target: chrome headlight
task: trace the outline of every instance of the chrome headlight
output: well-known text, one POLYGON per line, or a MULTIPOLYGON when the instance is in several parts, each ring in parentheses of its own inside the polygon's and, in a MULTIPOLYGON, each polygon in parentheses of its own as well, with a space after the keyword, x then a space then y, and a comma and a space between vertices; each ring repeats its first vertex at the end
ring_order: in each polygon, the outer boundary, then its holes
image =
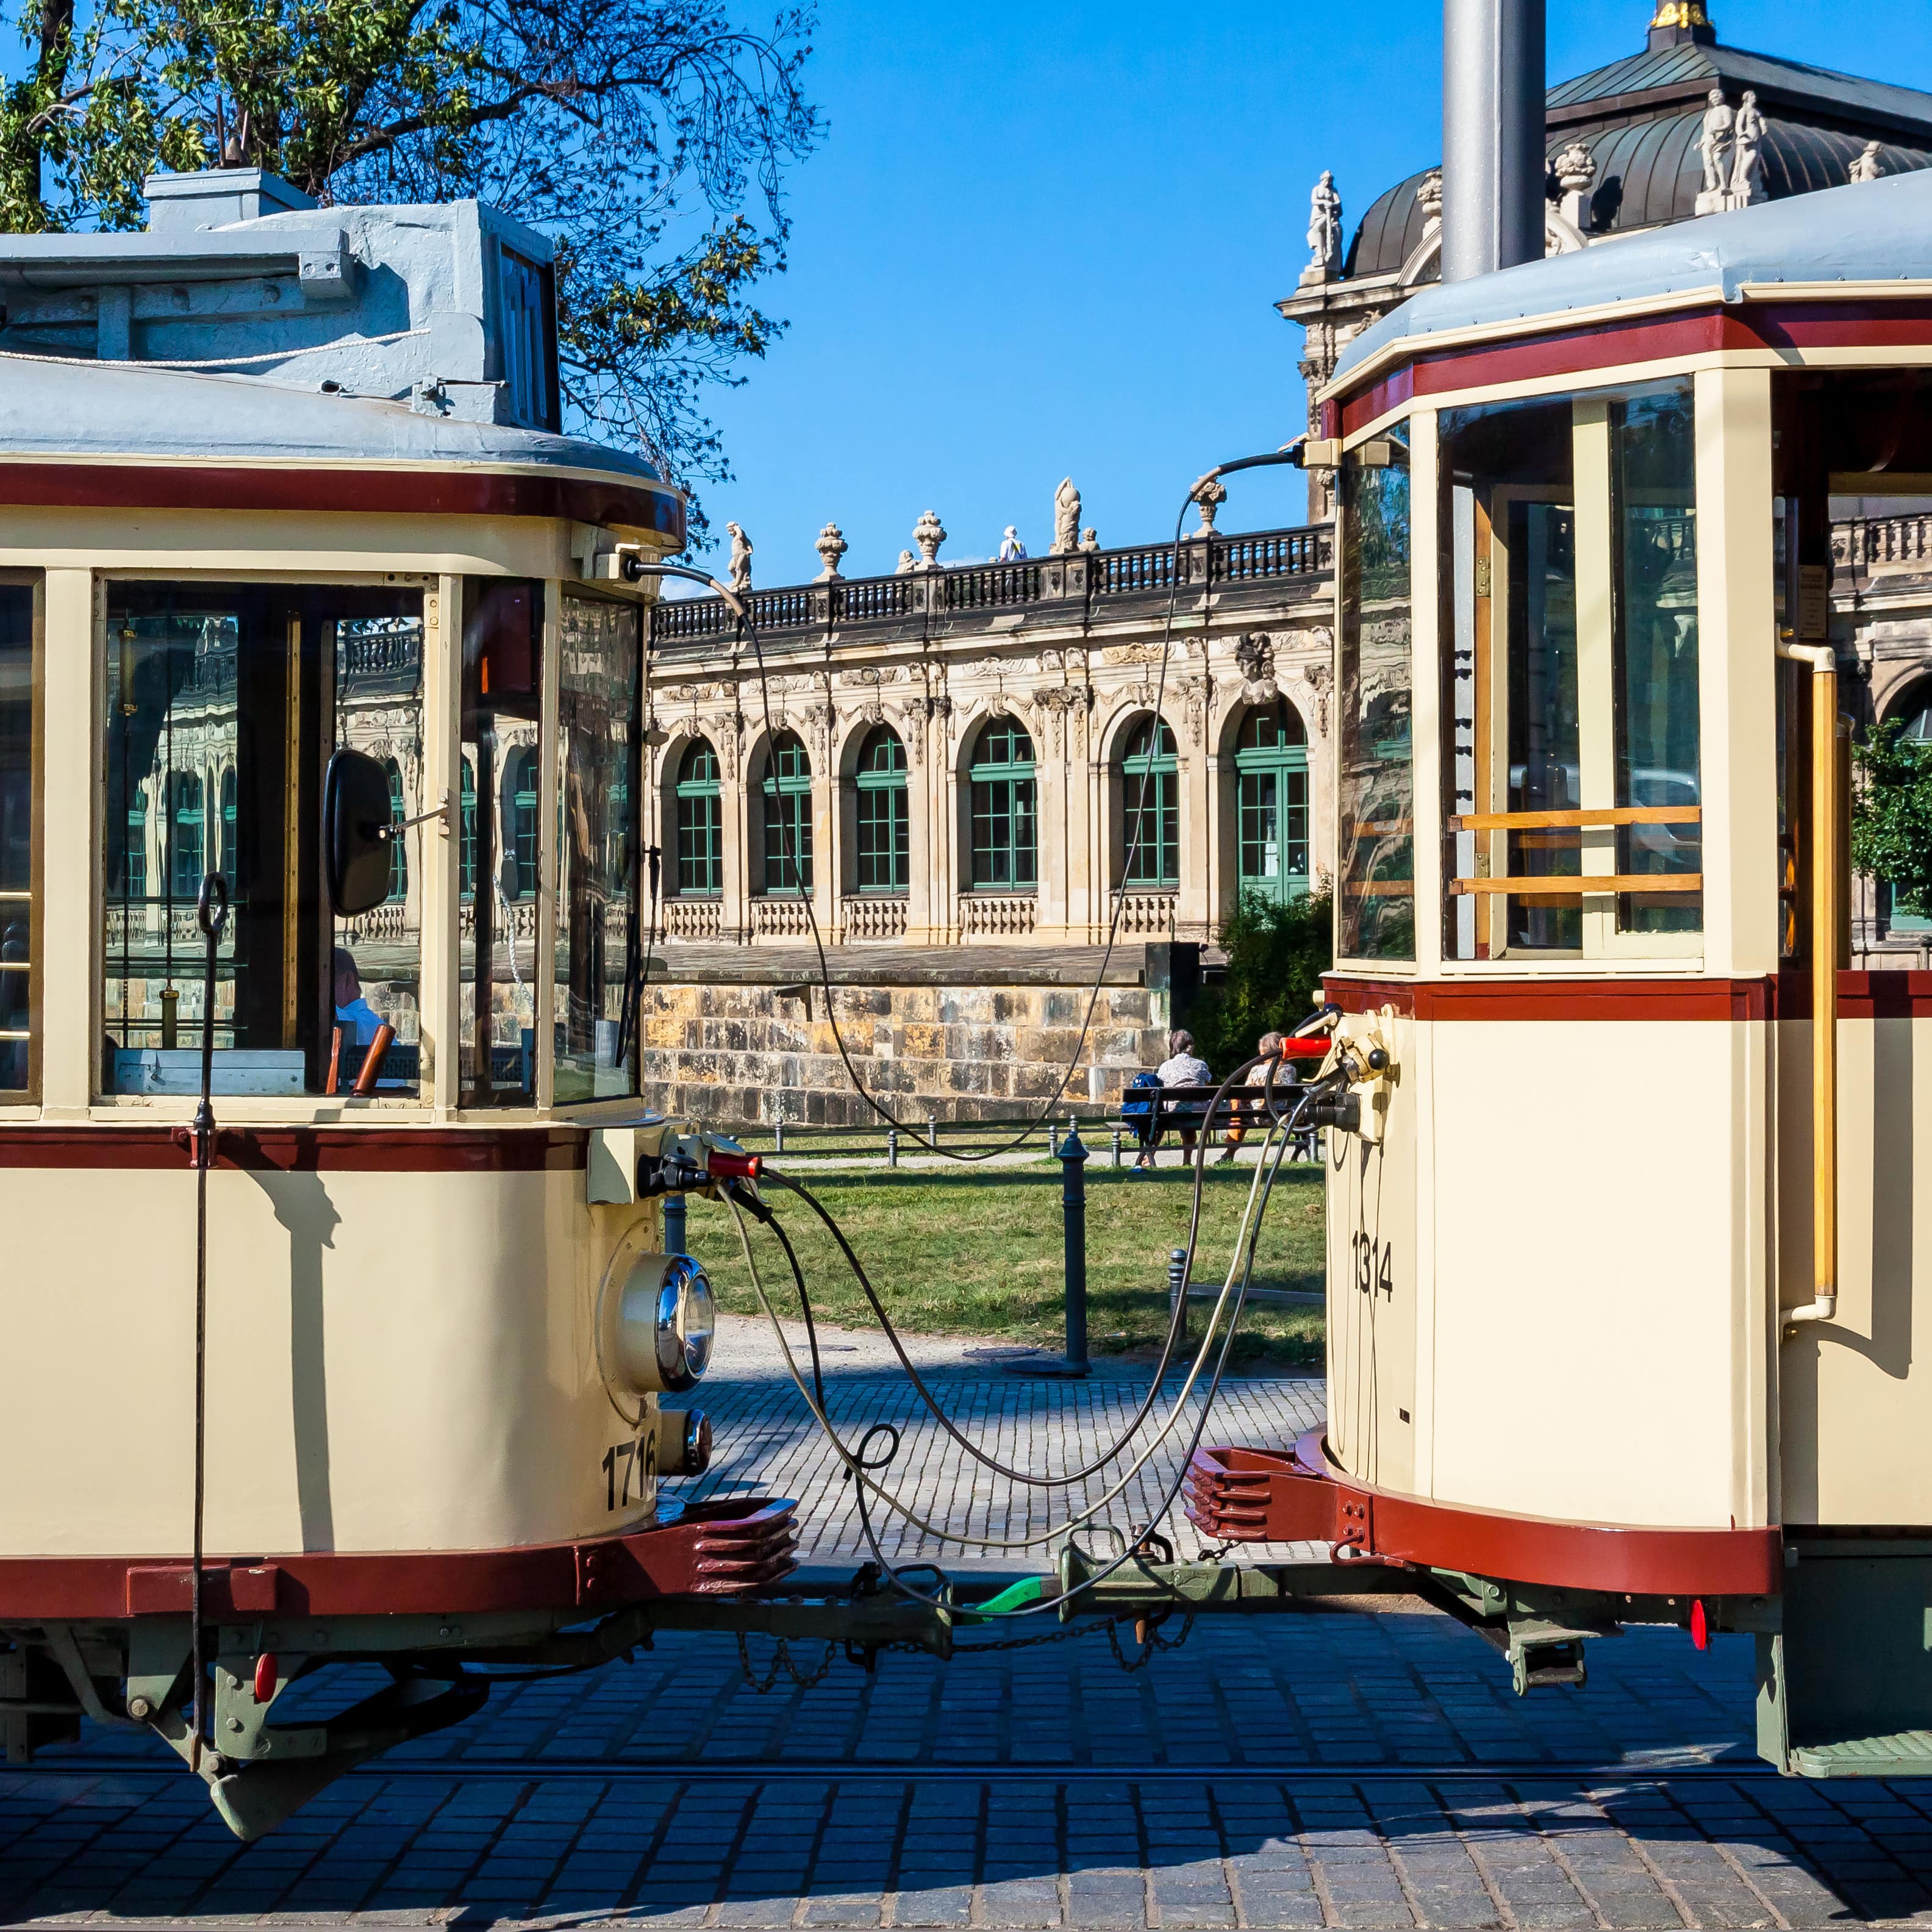
POLYGON ((715 1335, 715 1306, 709 1282, 701 1267, 689 1256, 645 1254, 632 1263, 617 1299, 612 1362, 616 1378, 634 1393, 682 1393, 695 1387, 709 1366, 715 1335))

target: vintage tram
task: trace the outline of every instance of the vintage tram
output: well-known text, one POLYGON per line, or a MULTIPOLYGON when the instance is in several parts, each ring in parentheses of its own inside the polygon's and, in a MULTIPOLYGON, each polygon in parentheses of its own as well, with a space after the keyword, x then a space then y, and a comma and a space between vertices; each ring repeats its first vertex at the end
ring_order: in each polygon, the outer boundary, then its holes
POLYGON ((1916 974, 1847 972, 1847 705, 1832 634, 1832 499, 1932 492, 1932 177, 1914 173, 1700 220, 1421 292, 1350 346, 1319 407, 1340 486, 1336 1040, 1348 1094, 1330 1106, 1328 1428, 1300 1444, 1204 1452, 1192 1472, 1195 1520, 1232 1538, 1323 1537, 1345 1558, 1410 1564, 1510 1653, 1519 1686, 1580 1678, 1585 1640, 1636 1620, 1757 1633, 1762 1754, 1809 1775, 1922 1772, 1932 1756, 1932 1380, 1913 1343, 1932 1286, 1914 1236, 1930 989, 1916 974))
POLYGON ((0 1414, 0 1724, 13 1762, 89 1717, 158 1730, 199 1766, 236 1828, 254 1834, 355 1759, 476 1707, 462 1659, 603 1654, 594 1630, 642 1601, 686 1605, 777 1580, 790 1567, 790 1504, 754 1497, 680 1511, 658 1482, 702 1467, 707 1438, 686 1396, 707 1365, 711 1312, 701 1269, 666 1256, 638 1161, 674 1153, 699 1185, 719 1144, 638 1124, 644 867, 638 839, 650 563, 683 546, 684 503, 645 463, 560 434, 548 243, 483 208, 316 208, 271 176, 232 170, 154 180, 150 233, 0 238, 0 1283, 7 1369, 0 1414), (328 1722, 278 1725, 274 1701, 310 1660, 350 1654, 390 1666, 389 1688, 328 1722), (197 1324, 196 1120, 205 1075, 213 1120, 197 1324), (194 1638, 198 1601, 212 1664, 202 1726, 194 1638))

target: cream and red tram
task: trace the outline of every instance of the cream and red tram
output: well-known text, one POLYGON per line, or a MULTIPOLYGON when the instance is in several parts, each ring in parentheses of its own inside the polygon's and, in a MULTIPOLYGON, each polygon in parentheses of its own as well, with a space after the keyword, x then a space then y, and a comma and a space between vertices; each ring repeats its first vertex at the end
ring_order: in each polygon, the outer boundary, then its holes
POLYGON ((1784 1768, 1814 1774, 1924 1771, 1932 1756, 1932 1373, 1913 1339, 1932 1311, 1932 1265, 1918 1261, 1914 1208, 1932 1008, 1921 975, 1846 972, 1846 708, 1832 628, 1831 499, 1932 490, 1932 177, 1916 173, 1711 218, 1424 292, 1351 346, 1322 403, 1326 457, 1340 465, 1336 1048, 1358 1075, 1330 1136, 1328 1427, 1298 1446, 1220 1450, 1196 1459, 1192 1512, 1212 1534, 1332 1540, 1340 1556, 1419 1565, 1510 1651, 1520 1684, 1577 1677, 1584 1640, 1634 1620, 1759 1634, 1760 1748, 1784 1768))
POLYGON ((152 233, 0 240, 0 1200, 1 1462, 14 1474, 0 1516, 0 1724, 14 1760, 70 1727, 64 1708, 157 1729, 188 1754, 191 1526, 201 1480, 210 1700, 204 1772, 238 1829, 260 1829, 346 1762, 476 1706, 453 1659, 520 1654, 646 1599, 682 1601, 776 1580, 790 1566, 789 1505, 751 1498, 681 1514, 658 1487, 706 1453, 695 1414, 659 1407, 704 1372, 711 1316, 700 1272, 664 1261, 656 1202, 638 1196, 640 1046, 634 1000, 644 915, 638 820, 649 579, 623 568, 682 548, 683 502, 643 462, 559 434, 546 242, 483 208, 316 209, 271 178, 240 170, 154 182, 152 233), (274 1700, 310 1659, 350 1653, 394 1665, 393 1689, 334 1725, 276 1727, 274 1700), (207 1192, 203 1432, 196 1440, 195 1120, 206 1041, 218 1137, 207 1192), (342 917, 326 890, 325 782, 333 763, 351 806, 352 862, 376 884, 342 917), (197 900, 210 874, 226 891, 208 1011, 197 900))

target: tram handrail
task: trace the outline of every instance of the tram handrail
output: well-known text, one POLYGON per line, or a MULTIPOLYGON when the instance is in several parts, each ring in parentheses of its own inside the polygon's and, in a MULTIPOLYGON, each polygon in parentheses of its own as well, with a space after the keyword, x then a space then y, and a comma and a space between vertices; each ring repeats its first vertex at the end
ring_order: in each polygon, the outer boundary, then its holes
POLYGON ((1703 890, 1703 878, 1701 872, 1657 874, 1559 874, 1457 878, 1450 882, 1451 896, 1502 893, 1514 897, 1600 896, 1629 893, 1697 892, 1703 890))
POLYGON ((1837 1236, 1838 1105, 1836 1063, 1839 833, 1838 664, 1836 651, 1830 644, 1806 645, 1780 640, 1778 655, 1812 668, 1811 934, 1814 1199, 1813 1227, 1814 1295, 1810 1303, 1780 1312, 1787 1335, 1799 1324, 1835 1319, 1838 1300, 1837 1236))
POLYGON ((1666 824, 1701 823, 1700 805, 1570 808, 1451 815, 1448 826, 1450 832, 1561 828, 1588 828, 1638 824, 1666 824))

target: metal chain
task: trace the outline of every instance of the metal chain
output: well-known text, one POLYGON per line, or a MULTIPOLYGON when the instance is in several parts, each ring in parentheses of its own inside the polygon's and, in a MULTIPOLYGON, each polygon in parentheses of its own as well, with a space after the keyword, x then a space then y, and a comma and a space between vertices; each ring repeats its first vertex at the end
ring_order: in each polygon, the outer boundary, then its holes
POLYGON ((752 1667, 746 1634, 740 1632, 736 1641, 741 1668, 750 1687, 757 1694, 765 1694, 774 1689, 782 1675, 802 1689, 813 1688, 828 1676, 838 1648, 835 1641, 826 1641, 824 1655, 816 1668, 809 1672, 802 1672, 793 1660, 789 1641, 782 1636, 775 1640, 776 1647, 770 1670, 761 1677, 752 1667))
POLYGON ((1158 1624, 1150 1628, 1137 1654, 1130 1660, 1120 1645, 1117 1624, 1110 1620, 1106 1627, 1111 1648, 1124 1672, 1132 1673, 1145 1668, 1156 1652, 1179 1649, 1187 1640, 1195 1624, 1195 1612, 1187 1612, 1178 1634, 1172 1639, 1164 1640, 1160 1636, 1158 1624))

